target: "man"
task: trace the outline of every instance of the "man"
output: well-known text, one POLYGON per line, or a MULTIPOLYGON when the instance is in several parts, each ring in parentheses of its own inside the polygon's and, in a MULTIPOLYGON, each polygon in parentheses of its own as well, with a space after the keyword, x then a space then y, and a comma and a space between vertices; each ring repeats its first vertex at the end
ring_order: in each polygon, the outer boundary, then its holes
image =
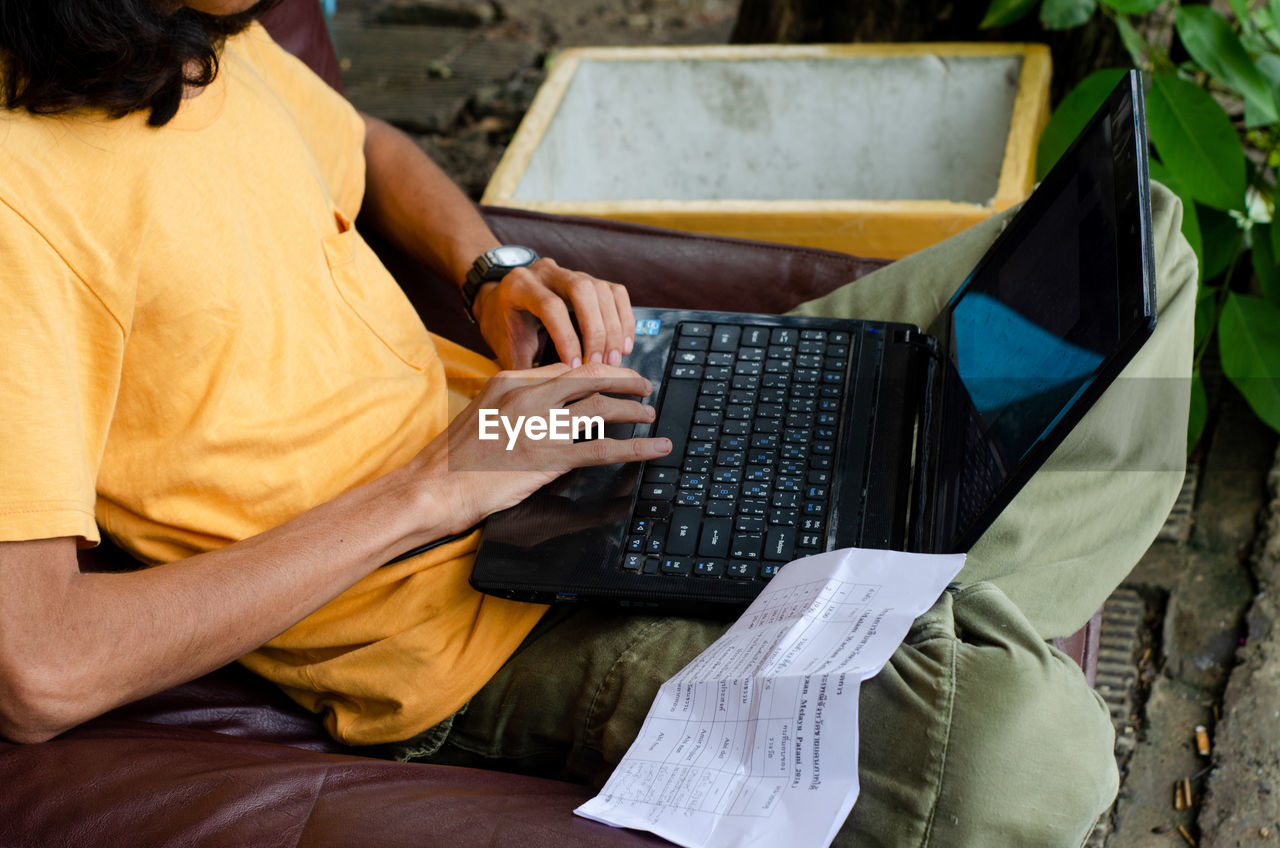
MULTIPOLYGON (((385 744, 400 759, 492 764, 599 782, 626 749, 658 685, 719 634, 720 624, 555 610, 478 595, 466 585, 478 522, 574 466, 661 457, 671 446, 658 438, 571 444, 519 439, 515 456, 478 435, 477 409, 498 406, 508 417, 560 408, 622 422, 652 420, 643 399, 653 387, 618 362, 631 346, 632 317, 625 290, 542 260, 479 288, 471 309, 504 368, 528 369, 537 327, 544 326, 566 363, 493 380, 495 365, 428 333, 351 223, 359 211, 403 246, 458 281, 496 241, 470 204, 405 136, 354 111, 254 26, 251 0, 0 0, 6 111, 0 118, 0 280, 9 320, 0 348, 4 435, 0 452, 0 734, 37 743, 113 707, 240 659, 321 715, 333 736, 352 745, 385 744), (79 574, 75 547, 97 541, 99 525, 152 568, 128 574, 79 574), (425 553, 379 568, 406 550, 436 544, 425 553)), ((1061 474, 1056 500, 1034 482, 975 550, 963 586, 922 617, 886 671, 863 689, 862 796, 840 838, 864 844, 1078 844, 1116 790, 1108 715, 1074 667, 1042 641, 1057 628, 1075 629, 1146 544, 1176 491, 1177 470, 1116 479, 1061 474), (1046 508, 1077 523, 1070 538, 1042 539, 1046 508)), ((804 309, 926 322, 955 283, 926 254, 804 309)), ((1194 270, 1176 239, 1177 205, 1158 193, 1162 317, 1139 367, 1186 371, 1194 270)), ((1105 403, 1071 447, 1167 469, 1149 432, 1185 408, 1185 396, 1155 409, 1129 410, 1121 434, 1105 403)), ((997 221, 950 244, 946 257, 961 266, 996 233, 997 221)))

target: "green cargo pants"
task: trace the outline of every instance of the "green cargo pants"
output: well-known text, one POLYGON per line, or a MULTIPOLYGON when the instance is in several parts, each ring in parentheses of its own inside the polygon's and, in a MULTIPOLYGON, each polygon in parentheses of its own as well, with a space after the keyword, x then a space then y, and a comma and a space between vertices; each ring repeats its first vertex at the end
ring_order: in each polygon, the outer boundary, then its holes
MULTIPOLYGON (((860 697, 860 796, 835 844, 853 846, 1079 846, 1117 792, 1109 713, 1074 664, 1044 641, 1080 628, 1150 544, 1180 488, 1185 444, 1196 273, 1194 256, 1179 234, 1180 204, 1169 192, 1153 186, 1159 310, 1157 330, 1125 373, 974 547, 955 587, 918 620, 883 672, 863 685, 860 697)), ((658 686, 721 634, 724 624, 684 619, 625 616, 589 610, 552 610, 503 669, 451 720, 392 748, 396 758, 502 768, 602 784, 637 733, 658 686)), ((1003 215, 795 310, 800 314, 865 317, 928 324, 1006 221, 1003 215)))

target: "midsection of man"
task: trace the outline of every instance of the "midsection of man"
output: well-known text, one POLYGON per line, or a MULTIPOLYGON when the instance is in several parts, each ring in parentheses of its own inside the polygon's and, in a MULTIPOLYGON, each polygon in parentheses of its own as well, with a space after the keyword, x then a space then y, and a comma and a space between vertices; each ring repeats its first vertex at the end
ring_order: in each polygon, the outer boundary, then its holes
MULTIPOLYGON (((112 120, 88 111, 51 118, 0 112, 0 252, 34 257, 29 268, 11 264, 6 275, 41 281, 17 307, 17 332, 27 334, 30 368, 14 367, 0 381, 4 397, 31 399, 15 417, 34 431, 53 418, 62 439, 85 446, 62 470, 23 465, 44 462, 35 454, 4 456, 0 516, 16 529, 51 516, 30 514, 32 504, 48 503, 59 532, 96 538, 90 515, 135 556, 152 563, 177 560, 253 536, 405 464, 449 423, 451 405, 445 372, 475 385, 497 371, 495 364, 447 342, 435 343, 401 291, 353 225, 364 192, 363 119, 256 26, 226 43, 215 83, 185 101, 168 127, 148 128, 144 112, 112 120), (45 351, 62 345, 75 352, 64 362, 51 361, 45 351), (96 497, 85 464, 96 467, 96 497)), ((493 673, 538 619, 542 608, 483 597, 465 585, 475 539, 467 539, 372 574, 246 661, 310 708, 326 712, 330 730, 346 742, 367 743, 409 736, 448 716, 493 673)))

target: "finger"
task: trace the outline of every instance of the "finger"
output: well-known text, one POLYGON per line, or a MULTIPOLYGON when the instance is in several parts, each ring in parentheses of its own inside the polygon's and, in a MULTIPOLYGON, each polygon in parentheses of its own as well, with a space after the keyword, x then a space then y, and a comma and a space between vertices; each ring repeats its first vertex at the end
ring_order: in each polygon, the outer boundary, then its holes
POLYGON ((507 347, 510 352, 512 367, 519 368, 531 368, 540 346, 538 331, 541 325, 534 315, 518 310, 507 317, 507 347))
POLYGON ((601 465, 652 460, 665 456, 672 450, 671 441, 665 438, 641 438, 617 440, 604 438, 575 443, 569 452, 568 459, 572 467, 601 465))
POLYGON ((486 384, 482 393, 487 398, 497 397, 518 388, 525 388, 543 385, 571 371, 571 367, 564 363, 555 363, 545 366, 521 370, 503 370, 494 375, 486 384))
POLYGON ((631 353, 634 347, 635 319, 631 305, 628 291, 625 286, 618 284, 610 284, 623 336, 621 349, 624 356, 631 353))
POLYGON ((598 298, 594 279, 584 274, 562 271, 563 276, 555 285, 555 290, 571 302, 577 318, 583 353, 583 361, 600 363, 604 362, 607 333, 605 322, 601 314, 601 304, 598 298))
POLYGON ((594 280, 597 299, 606 337, 604 345, 604 361, 610 365, 620 365, 623 345, 623 326, 620 321, 617 304, 612 291, 613 284, 600 280, 594 280))
POLYGON ((542 399, 550 401, 550 405, 562 405, 582 399, 596 393, 608 393, 629 395, 637 397, 648 397, 654 389, 651 382, 631 369, 604 365, 596 363, 589 363, 540 386, 542 399))
POLYGON ((652 406, 636 401, 596 394, 574 403, 568 408, 573 416, 598 417, 610 422, 647 423, 654 419, 655 411, 652 406))
POLYGON ((559 296, 547 289, 539 287, 536 293, 530 293, 531 300, 524 308, 539 319, 545 327, 562 361, 576 367, 583 363, 583 352, 578 336, 573 327, 565 301, 559 296))

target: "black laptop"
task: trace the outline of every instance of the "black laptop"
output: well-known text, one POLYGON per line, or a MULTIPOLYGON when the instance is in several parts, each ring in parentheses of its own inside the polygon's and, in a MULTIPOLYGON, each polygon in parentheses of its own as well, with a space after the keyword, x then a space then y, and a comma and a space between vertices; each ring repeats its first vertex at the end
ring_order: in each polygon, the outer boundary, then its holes
POLYGON ((929 332, 900 323, 638 308, 635 351, 623 361, 661 387, 655 423, 608 430, 607 435, 667 436, 674 450, 662 460, 575 470, 488 521, 470 582, 481 591, 519 600, 603 602, 625 607, 707 614, 741 608, 789 560, 848 546, 945 553, 967 551, 1129 361, 1155 327, 1155 301, 1144 112, 1140 76, 1134 71, 1119 86, 969 275, 929 332))

